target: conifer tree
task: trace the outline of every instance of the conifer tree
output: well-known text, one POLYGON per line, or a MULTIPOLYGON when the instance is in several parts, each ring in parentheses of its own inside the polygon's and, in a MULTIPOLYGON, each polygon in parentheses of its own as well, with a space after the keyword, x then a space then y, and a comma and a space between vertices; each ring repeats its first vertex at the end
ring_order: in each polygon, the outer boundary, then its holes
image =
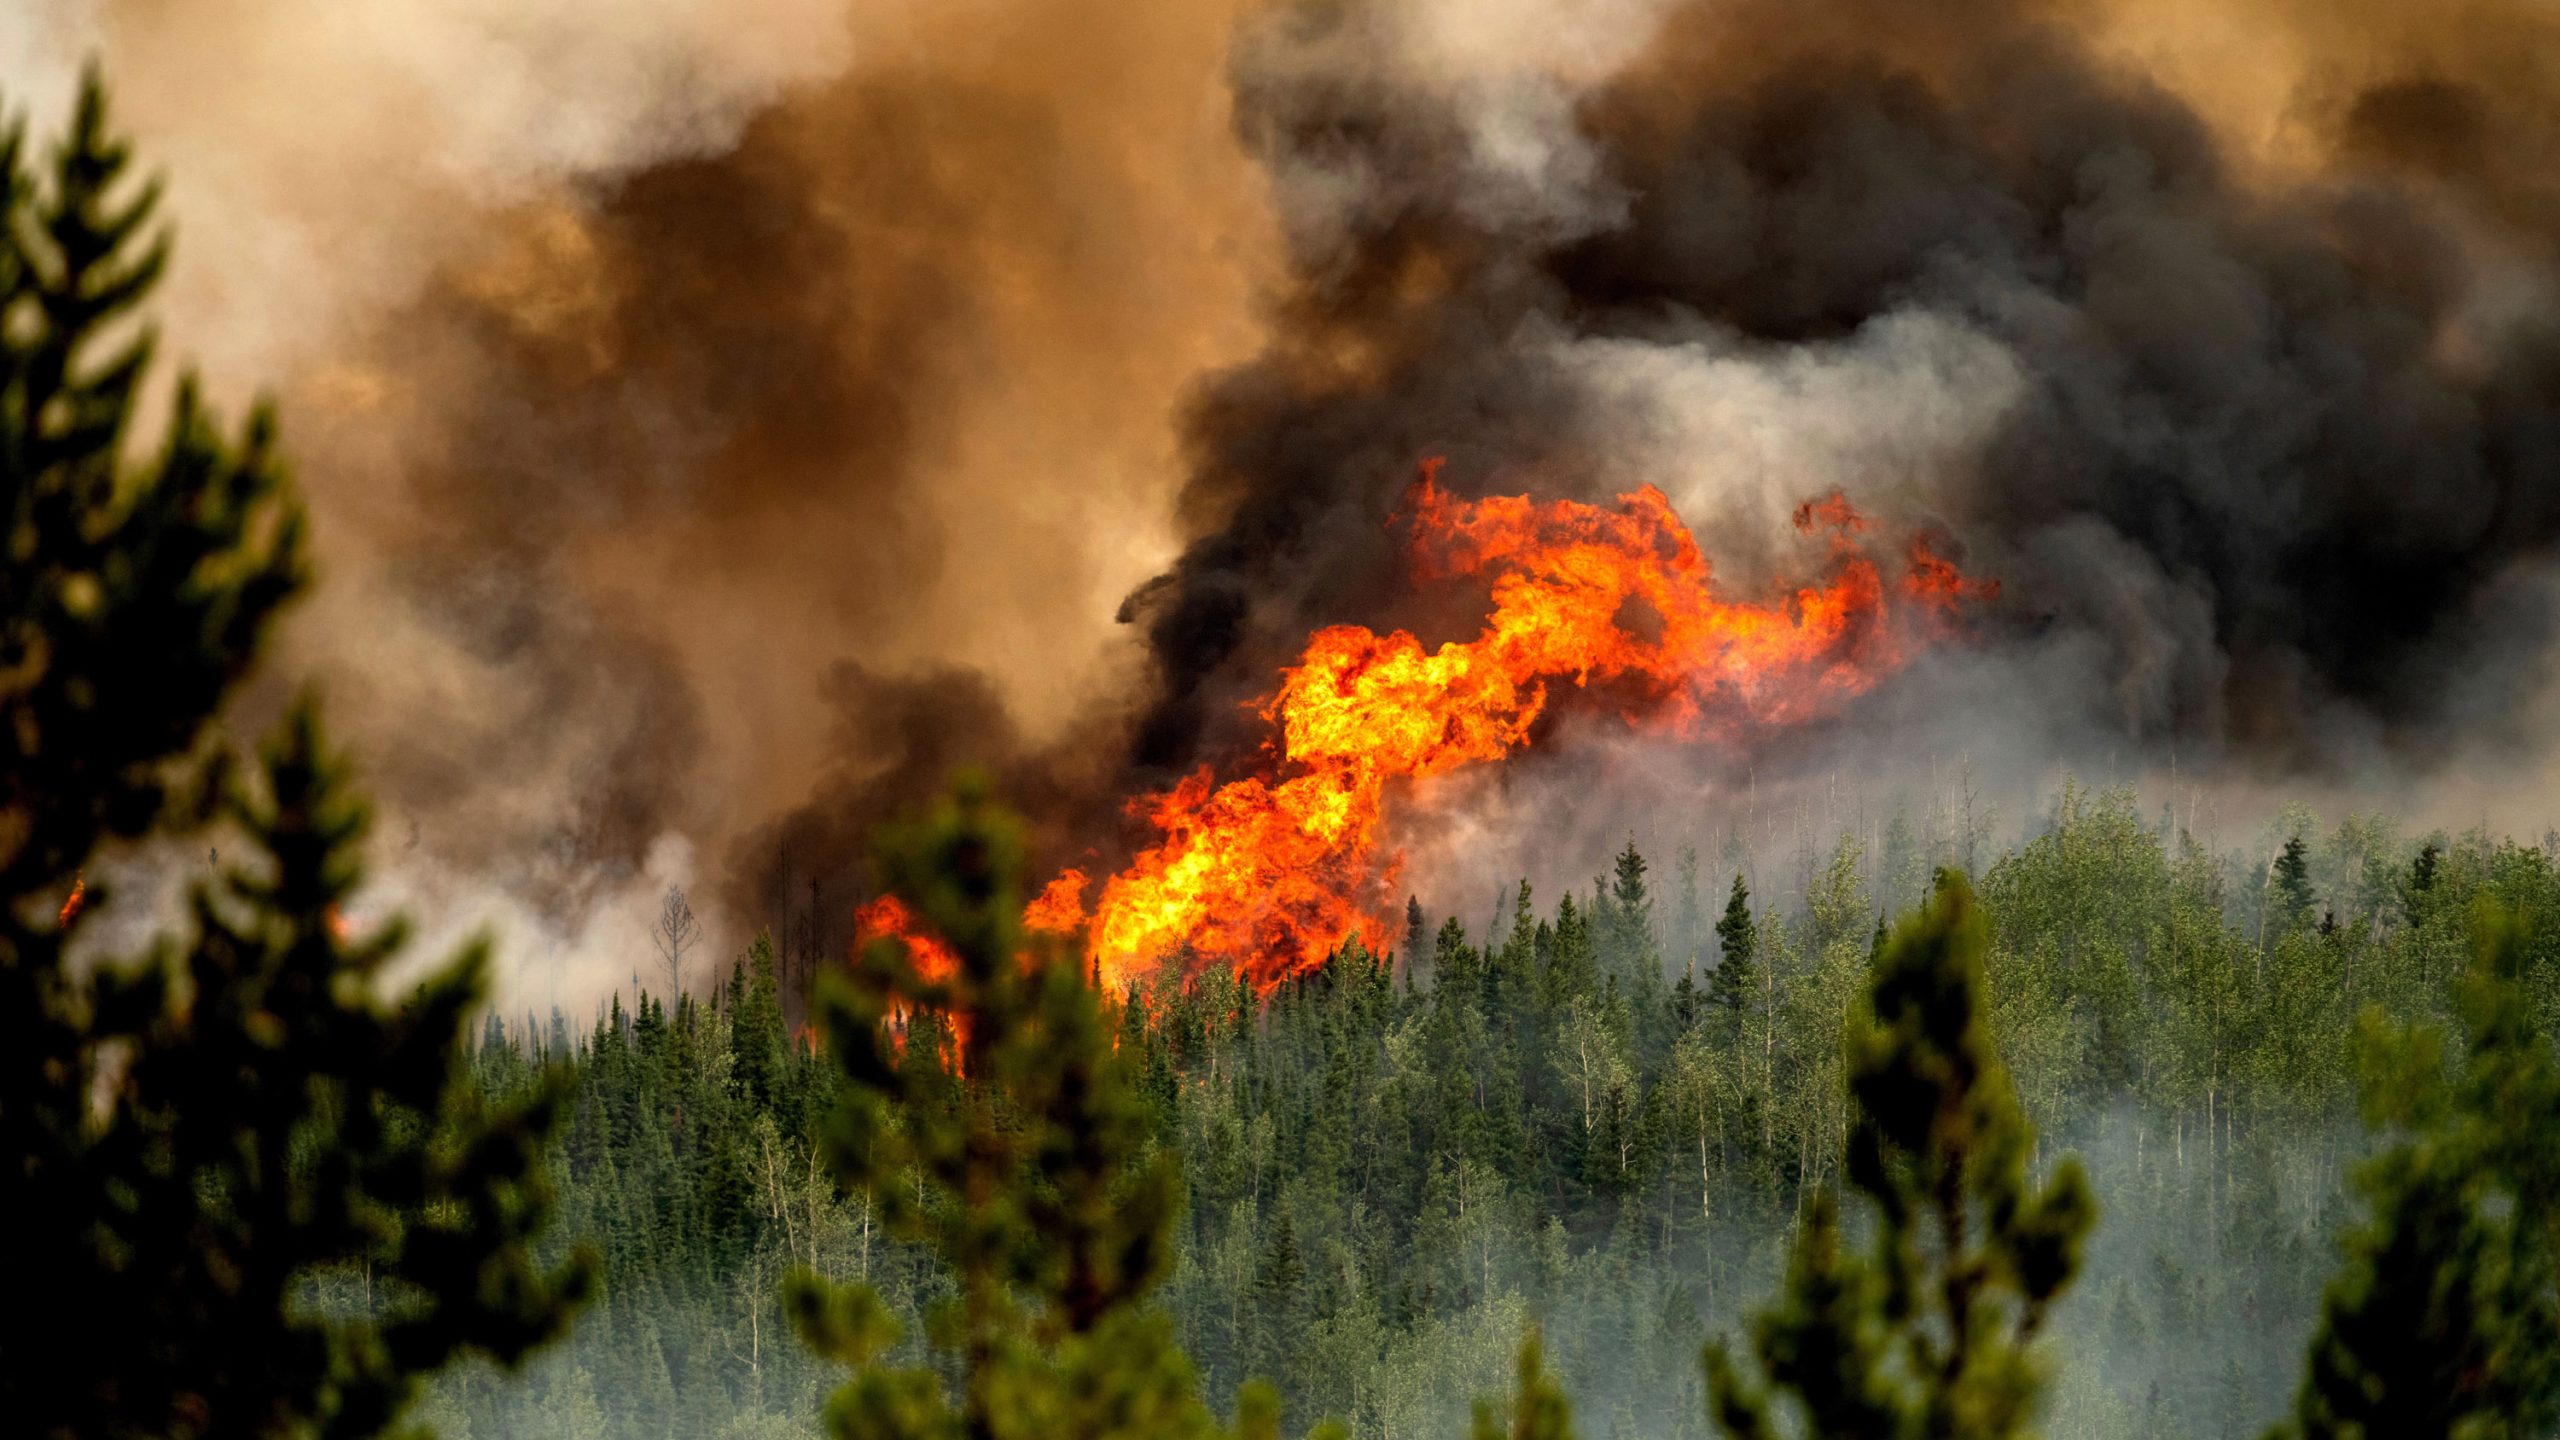
POLYGON ((2430 839, 2422 848, 2412 863, 2410 875, 2403 889, 2402 902, 2404 918, 2413 929, 2424 923, 2426 902, 2435 885, 2443 852, 2441 847, 2430 839))
POLYGON ((2313 909, 2315 899, 2309 879, 2306 842, 2300 834, 2288 838, 2272 865, 2269 901, 2272 923, 2268 927, 2267 938, 2271 940, 2305 922, 2313 909))
POLYGON ((1631 838, 1615 859, 1602 897, 1601 912, 1605 968, 1612 974, 1628 975, 1652 971, 1657 961, 1653 936, 1653 901, 1646 877, 1649 866, 1631 838))
POLYGON ((1875 1211, 1868 1253, 1852 1252, 1834 1196, 1820 1193, 1795 1246, 1781 1297, 1753 1325, 1748 1373, 1719 1341, 1706 1356, 1714 1419, 1726 1434, 1753 1440, 1785 1434, 1778 1415, 1793 1410, 1801 1435, 1869 1440, 2013 1436, 2027 1434, 2043 1379, 2030 1349, 2051 1304, 2071 1281, 2094 1210, 2078 1163, 2068 1159, 2041 1185, 2026 1174, 2031 1135, 1983 1023, 1981 964, 1986 929, 1962 877, 1943 871, 1929 905, 1901 925, 1876 965, 1864 1013, 1854 1017, 1847 1042, 1849 1082, 1859 1112, 1848 1152, 1848 1181, 1875 1211))
POLYGON ((2474 963, 2456 994, 2465 1047, 2459 1070, 2448 1076, 2440 1028, 2393 1025, 2372 1008, 2362 1020, 2363 1102, 2368 1124, 2394 1138, 2355 1178, 2369 1213, 2342 1241, 2347 1264, 2327 1288, 2291 1422, 2271 1433, 2271 1440, 2393 1436, 2416 1440, 2551 1434, 2560 1417, 2560 1255, 2555 1255, 2555 1228, 2560 1226, 2560 1069, 2518 976, 2527 940, 2512 917, 2486 909, 2475 920, 2474 963))
POLYGON ((1251 1283, 1252 1337, 1249 1359, 1264 1378, 1283 1378, 1293 1353, 1307 1341, 1306 1272, 1293 1217, 1284 1206, 1272 1224, 1251 1283))
POLYGON ((22 1238, 0 1258, 0 1290, 44 1314, 0 1339, 0 1409, 14 1432, 43 1435, 372 1434, 393 1423, 424 1373, 469 1350, 513 1360, 561 1326, 586 1270, 538 1268, 526 1244, 548 1208, 540 1145, 558 1090, 536 1085, 519 1102, 489 1103, 469 1083, 463 1048, 486 963, 479 946, 430 973, 398 1004, 377 994, 405 932, 399 922, 342 926, 367 818, 306 702, 251 765, 237 768, 214 720, 304 574, 303 528, 264 408, 230 438, 182 381, 155 454, 130 464, 123 445, 154 347, 131 323, 169 253, 152 220, 157 187, 134 187, 93 74, 48 165, 31 169, 19 126, 0 134, 0 577, 0 1154, 0 1209, 22 1238), (189 856, 211 835, 219 841, 187 899, 188 925, 133 961, 73 964, 68 953, 116 898, 83 872, 105 845, 184 838, 189 856))
POLYGON ((1757 937, 1748 891, 1742 875, 1736 871, 1727 905, 1716 927, 1720 958, 1710 983, 1710 997, 1713 1003, 1736 1017, 1749 1004, 1756 977, 1754 957, 1757 937))
POLYGON ((1517 1387, 1508 1407, 1507 1425, 1503 1412, 1487 1400, 1476 1404, 1471 1440, 1574 1440, 1569 1399, 1544 1370, 1542 1340, 1533 1332, 1522 1342, 1517 1361, 1517 1387))
POLYGON ((946 981, 925 980, 897 941, 874 943, 849 978, 831 977, 819 996, 832 1054, 844 1074, 844 1102, 827 1135, 829 1161, 846 1181, 866 1191, 889 1232, 924 1246, 946 1267, 958 1292, 927 1315, 927 1338, 955 1364, 958 1394, 947 1394, 934 1368, 885 1364, 899 1328, 879 1293, 867 1283, 837 1285, 805 1273, 791 1280, 785 1296, 803 1336, 819 1353, 857 1367, 827 1408, 828 1427, 839 1437, 1176 1437, 1213 1431, 1163 1319, 1139 1304, 1166 1267, 1177 1185, 1170 1158, 1152 1145, 1149 1109, 1113 1048, 1103 1008, 1076 956, 1026 955, 1020 915, 1021 830, 968 780, 950 802, 886 840, 883 877, 949 945, 961 963, 946 981), (958 1080, 901 1054, 891 1015, 965 1017, 953 1047, 958 1080))

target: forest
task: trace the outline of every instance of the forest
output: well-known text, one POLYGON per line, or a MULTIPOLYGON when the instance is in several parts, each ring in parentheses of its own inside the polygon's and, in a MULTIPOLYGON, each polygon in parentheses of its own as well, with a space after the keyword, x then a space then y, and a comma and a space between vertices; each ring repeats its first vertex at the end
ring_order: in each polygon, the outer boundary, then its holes
MULTIPOLYGON (((1813 1195, 1839 1183, 1854 1120, 1841 1039, 1895 906, 1958 854, 1897 821, 1874 857, 1850 837, 1764 881, 1776 903, 1684 848, 1660 868, 1630 845, 1586 891, 1545 900, 1523 887, 1489 926, 1412 909, 1404 946, 1383 957, 1346 947, 1321 972, 1264 996, 1211 983, 1112 997, 1114 1030, 1146 1099, 1150 1142, 1179 1157, 1184 1190, 1174 1264, 1159 1301, 1213 1398, 1261 1376, 1279 1386, 1289 1434, 1330 1416, 1361 1437, 1445 1433, 1477 1398, 1506 1392, 1518 1343, 1535 1326, 1586 1435, 1710 1435, 1699 1348, 1742 1324, 1777 1282, 1813 1195)), ((2527 918, 2518 979, 2546 1033, 2560 999, 2560 882, 2550 846, 2283 816, 2266 849, 2211 854, 2169 814, 2067 785, 2014 850, 1979 854, 1987 1029, 2036 1133, 2035 1170, 2078 1153, 2100 1204, 2083 1275, 2055 1319, 2050 1434, 2255 1436, 2287 1412, 2341 1235, 2361 1213, 2351 1179, 2378 1143, 2359 1123, 2359 1034, 2376 1019, 2450 1026, 2481 902, 2527 918)), ((476 1083, 505 1094, 551 1063, 577 1074, 575 1099, 551 1155, 565 1236, 593 1237, 605 1257, 597 1299, 573 1336, 519 1378, 471 1371, 435 1387, 429 1410, 445 1435, 801 1434, 836 1375, 789 1340, 775 1286, 794 1267, 865 1279, 911 1320, 949 1284, 929 1255, 884 1235, 869 1202, 831 1179, 818 1132, 842 1080, 785 1019, 804 1003, 776 986, 794 968, 761 938, 705 998, 619 997, 602 1016, 488 1017, 473 1052, 476 1083)), ((927 1022, 908 1032, 907 1060, 947 1083, 948 1033, 927 1022)))
MULTIPOLYGON (((873 886, 915 925, 830 948, 818 915, 776 914, 746 946, 686 975, 687 901, 667 891, 665 975, 576 1014, 500 1001, 488 939, 421 957, 405 920, 362 910, 372 811, 318 690, 261 688, 285 607, 314 583, 309 524, 267 406, 228 422, 187 379, 150 398, 156 334, 135 322, 170 253, 93 71, 56 142, 0 136, 0 757, 0 1207, 23 1227, 0 1272, 23 1314, 0 1341, 0 1407, 13 1431, 51 1436, 923 1437, 1740 1437, 2538 1437, 2560 1423, 2560 842, 2287 809, 2235 839, 2197 822, 2193 797, 2062 781, 2007 833, 1934 804, 1772 853, 1730 814, 1645 814, 1614 855, 1545 857, 1588 885, 1408 899, 1392 945, 1348 940, 1274 980, 1178 952, 1130 985, 1109 984, 1083 936, 1030 923, 1032 831, 987 771, 956 767, 874 837, 873 886), (165 872, 183 893, 155 906, 138 882, 165 872)), ((1910 553, 1945 605, 1986 595, 1923 547, 1910 553)), ((1502 714, 1500 755, 1535 715, 1502 714)), ((1388 794, 1366 755, 1341 764, 1388 794)))

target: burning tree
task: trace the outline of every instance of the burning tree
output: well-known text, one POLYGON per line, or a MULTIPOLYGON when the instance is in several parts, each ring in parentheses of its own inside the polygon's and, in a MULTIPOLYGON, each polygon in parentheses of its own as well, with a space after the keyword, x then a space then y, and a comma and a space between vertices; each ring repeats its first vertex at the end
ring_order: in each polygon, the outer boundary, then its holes
POLYGON ((129 467, 121 446, 153 348, 131 321, 168 255, 151 222, 157 189, 132 187, 94 75, 48 167, 31 170, 19 127, 0 135, 0 597, 0 1035, 0 1205, 22 1237, 0 1257, 0 1290, 46 1313, 0 1339, 0 1407, 15 1432, 42 1435, 371 1434, 395 1420, 420 1375, 471 1349, 511 1360, 559 1329, 586 1269, 537 1267, 526 1244, 548 1208, 539 1146, 558 1091, 491 1106, 464 1084, 461 1045, 485 964, 477 946, 426 976, 401 1004, 375 994, 403 927, 342 935, 336 908, 356 888, 366 816, 305 703, 242 775, 213 720, 304 575, 304 528, 263 409, 232 439, 182 383, 156 456, 129 467), (126 964, 69 957, 115 900, 90 863, 105 847, 215 830, 228 863, 191 892, 188 928, 126 964))

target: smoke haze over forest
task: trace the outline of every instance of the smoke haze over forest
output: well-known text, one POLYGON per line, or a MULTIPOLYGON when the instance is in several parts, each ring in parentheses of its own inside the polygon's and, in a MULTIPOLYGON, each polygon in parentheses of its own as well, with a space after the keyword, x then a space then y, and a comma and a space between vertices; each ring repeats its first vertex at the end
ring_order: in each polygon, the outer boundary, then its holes
POLYGON ((525 999, 585 1003, 616 982, 659 888, 687 885, 731 941, 786 915, 811 877, 850 909, 870 828, 965 762, 992 763, 1058 863, 1121 855, 1120 802, 1262 743, 1251 702, 1324 624, 1466 634, 1481 598, 1413 588, 1387 522, 1426 455, 1455 492, 1591 499, 1658 485, 1738 592, 1785 576, 1793 507, 1835 490, 2003 586, 1968 634, 1824 723, 1705 750, 1630 739, 1565 709, 1537 756, 1436 790, 1407 843, 1462 910, 1508 873, 1498 838, 1529 816, 1601 853, 1669 795, 1711 842, 1741 806, 1873 813, 1976 772, 2012 809, 2062 768, 2207 786, 2237 818, 2274 789, 2540 831, 2552 765, 2553 542, 2560 537, 2560 80, 2548 8, 2523 0, 2425 5, 1887 0, 1099 6, 1048 0, 396 4, 322 18, 290 0, 41 0, 0 14, 0 88, 49 126, 88 55, 102 57, 146 160, 167 167, 179 245, 163 319, 222 396, 273 386, 317 525, 322 584, 289 628, 285 676, 318 676, 379 797, 391 887, 501 921, 525 999))

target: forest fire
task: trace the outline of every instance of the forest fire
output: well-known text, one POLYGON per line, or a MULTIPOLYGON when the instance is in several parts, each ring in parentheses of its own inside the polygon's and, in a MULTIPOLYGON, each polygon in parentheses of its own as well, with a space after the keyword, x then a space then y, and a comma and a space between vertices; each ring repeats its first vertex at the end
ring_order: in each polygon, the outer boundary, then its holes
MULTIPOLYGON (((930 934, 909 906, 893 894, 885 894, 856 909, 853 948, 857 955, 874 943, 893 940, 903 944, 908 960, 919 978, 930 984, 948 983, 958 975, 961 966, 957 955, 946 943, 930 934)), ((955 1043, 949 1058, 958 1074, 961 1050, 969 1032, 969 1018, 964 1014, 949 1014, 945 1016, 955 1043)), ((888 1017, 891 1042, 903 1049, 909 1016, 903 1004, 891 1008, 888 1017)), ((815 1031, 803 1034, 803 1043, 815 1049, 815 1031)))
POLYGON ((856 910, 854 945, 856 951, 885 938, 903 941, 919 977, 929 983, 946 983, 959 972, 958 956, 942 941, 926 933, 911 909, 895 895, 883 895, 856 910))
MULTIPOLYGON (((1908 544, 1901 573, 1891 580, 1861 538, 1870 521, 1838 494, 1800 505, 1793 524, 1827 550, 1819 577, 1762 602, 1720 596, 1709 562, 1662 492, 1646 486, 1611 507, 1508 495, 1465 502, 1439 488, 1437 461, 1426 463, 1400 514, 1417 580, 1487 579, 1492 607, 1478 635, 1427 651, 1415 635, 1342 624, 1319 630, 1258 711, 1279 733, 1266 747, 1278 773, 1219 780, 1206 768, 1130 806, 1161 838, 1105 882, 1089 914, 1085 872, 1065 870, 1024 908, 1026 930, 1084 937, 1097 980, 1117 993, 1183 954, 1186 971, 1225 966, 1264 990, 1315 966, 1351 936, 1376 950, 1389 943, 1401 859, 1382 839, 1392 786, 1503 758, 1529 743, 1535 725, 1566 689, 1601 698, 1629 724, 1700 739, 1812 718, 1875 684, 1951 621, 1962 606, 1996 597, 1997 583, 1969 578, 1921 537, 1908 544)), ((887 895, 856 912, 856 945, 900 937, 928 982, 954 974, 957 958, 887 895)))
MULTIPOLYGON (((1461 501, 1439 487, 1439 461, 1427 461, 1397 520, 1409 530, 1415 579, 1486 579, 1491 610, 1476 637, 1427 651, 1412 633, 1334 624, 1319 631, 1257 709, 1276 730, 1277 775, 1218 780, 1207 768, 1131 805, 1161 839, 1105 882, 1088 916, 1084 871, 1064 871, 1024 907, 1024 929, 1084 937, 1098 982, 1117 993, 1181 954, 1188 972, 1223 965, 1265 990, 1322 962, 1349 937, 1381 949, 1391 940, 1400 857, 1382 841, 1391 788, 1518 752, 1564 688, 1601 697, 1630 724, 1698 738, 1805 720, 1874 685, 1967 606, 1999 593, 1915 537, 1894 580, 1862 540, 1870 521, 1838 494, 1797 506, 1794 527, 1826 548, 1819 577, 1759 603, 1723 598, 1696 539, 1658 489, 1636 489, 1612 507, 1513 495, 1461 501)), ((892 896, 855 911, 855 946, 903 937, 923 979, 948 979, 958 960, 892 896)))
MULTIPOLYGON (((1489 579, 1492 608, 1479 635, 1426 651, 1414 634, 1336 625, 1317 632, 1260 711, 1278 729, 1278 774, 1217 781, 1207 769, 1132 806, 1162 838, 1104 884, 1085 932, 1100 981, 1119 990, 1187 950, 1191 967, 1229 966, 1263 990, 1314 965, 1351 935, 1376 948, 1388 940, 1400 859, 1381 840, 1392 785, 1502 758, 1525 745, 1561 690, 1602 688, 1628 722, 1698 736, 1805 719, 1875 684, 1963 604, 1996 595, 1995 584, 1969 579, 1922 541, 1909 547, 1905 572, 1892 583, 1858 538, 1868 521, 1837 494, 1798 509, 1797 529, 1828 542, 1822 577, 1766 602, 1724 599, 1694 538, 1657 489, 1622 495, 1614 508, 1517 496, 1462 501, 1443 491, 1429 462, 1403 509, 1418 579, 1489 579)), ((1064 928, 1069 911, 1053 885, 1040 904, 1045 927, 1064 928)))

